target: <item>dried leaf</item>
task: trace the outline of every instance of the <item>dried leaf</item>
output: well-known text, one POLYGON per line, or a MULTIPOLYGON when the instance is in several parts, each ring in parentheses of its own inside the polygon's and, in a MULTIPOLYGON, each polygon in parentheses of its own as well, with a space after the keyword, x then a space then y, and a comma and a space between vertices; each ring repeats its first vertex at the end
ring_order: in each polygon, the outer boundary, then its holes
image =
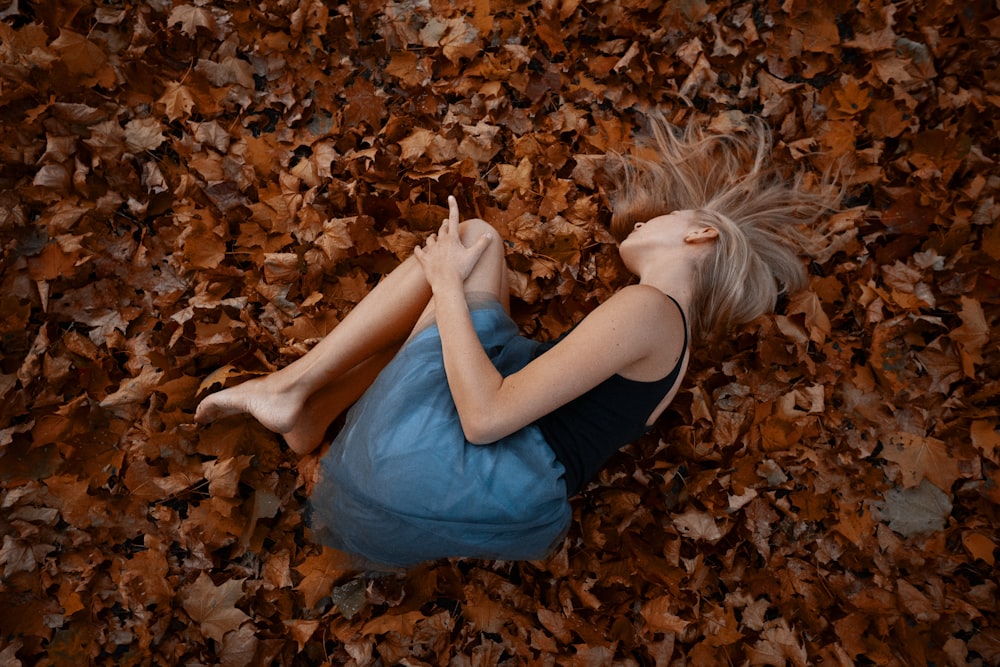
POLYGON ((199 623, 202 633, 222 643, 226 633, 237 629, 251 617, 235 606, 244 596, 242 579, 229 579, 217 587, 208 574, 202 571, 196 581, 183 587, 181 591, 182 606, 195 622, 199 623))
POLYGON ((886 496, 885 502, 877 505, 888 521, 890 528, 906 537, 943 530, 953 506, 947 495, 925 479, 916 488, 892 489, 886 496))
POLYGON ((925 479, 933 483, 939 488, 947 492, 960 475, 957 459, 945 441, 930 437, 922 437, 903 432, 898 432, 891 435, 884 444, 883 457, 898 464, 902 472, 904 485, 909 488, 917 486, 925 479))
POLYGON ((210 10, 204 7, 188 5, 177 5, 172 10, 168 22, 168 27, 180 24, 183 33, 190 37, 196 37, 198 28, 203 28, 209 33, 216 33, 216 22, 210 10))
POLYGON ((996 324, 1000 202, 995 160, 999 21, 992 3, 731 3, 685 0, 661 10, 646 3, 384 0, 341 7, 315 0, 245 4, 186 1, 146 3, 7 3, 0 7, 2 202, 0 429, 0 664, 61 664, 99 660, 243 664, 567 664, 995 664, 1000 658, 997 611, 995 512, 1000 496, 996 324), (463 216, 488 219, 507 248, 512 317, 526 336, 555 339, 632 279, 606 226, 615 202, 613 153, 656 158, 644 140, 644 113, 654 108, 680 127, 696 122, 723 134, 747 132, 751 114, 763 117, 776 139, 770 158, 785 178, 801 169, 806 186, 820 188, 820 172, 838 173, 846 208, 822 219, 822 249, 807 259, 809 289, 779 299, 778 312, 696 346, 680 393, 649 434, 623 448, 571 505, 575 518, 553 557, 534 563, 445 559, 386 577, 356 573, 346 555, 317 547, 302 510, 323 457, 298 458, 277 436, 243 415, 199 426, 190 412, 207 391, 282 367, 305 353, 441 224, 448 193, 459 199, 463 216))

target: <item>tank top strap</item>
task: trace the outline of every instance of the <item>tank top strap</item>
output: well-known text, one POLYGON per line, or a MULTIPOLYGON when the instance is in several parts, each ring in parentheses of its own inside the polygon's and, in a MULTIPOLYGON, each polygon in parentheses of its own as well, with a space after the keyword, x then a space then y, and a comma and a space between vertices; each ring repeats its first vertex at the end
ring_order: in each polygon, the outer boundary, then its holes
POLYGON ((681 360, 682 359, 685 352, 689 342, 688 323, 686 313, 677 300, 669 294, 664 294, 674 303, 681 315, 684 328, 684 342, 682 348, 681 360))

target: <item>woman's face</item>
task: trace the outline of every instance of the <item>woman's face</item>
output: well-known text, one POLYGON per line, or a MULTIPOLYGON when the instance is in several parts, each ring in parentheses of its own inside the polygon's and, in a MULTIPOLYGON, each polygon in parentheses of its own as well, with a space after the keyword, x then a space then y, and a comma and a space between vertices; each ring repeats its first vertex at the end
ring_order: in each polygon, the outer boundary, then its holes
POLYGON ((653 218, 645 222, 636 223, 631 232, 622 242, 619 247, 620 255, 629 270, 636 274, 638 267, 637 260, 645 254, 652 253, 660 254, 666 252, 687 252, 695 248, 706 234, 713 238, 717 232, 712 228, 706 227, 698 221, 698 212, 691 210, 680 210, 653 218))
POLYGON ((628 244, 649 244, 653 243, 671 245, 683 243, 686 235, 698 228, 696 221, 696 212, 691 210, 680 210, 653 218, 645 222, 639 222, 635 224, 632 230, 622 243, 623 248, 628 244))

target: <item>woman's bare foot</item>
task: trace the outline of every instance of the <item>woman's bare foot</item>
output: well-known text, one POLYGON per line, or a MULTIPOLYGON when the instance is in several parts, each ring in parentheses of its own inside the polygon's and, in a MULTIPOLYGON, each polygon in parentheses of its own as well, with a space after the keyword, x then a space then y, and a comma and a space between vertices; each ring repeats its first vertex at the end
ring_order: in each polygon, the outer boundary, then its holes
POLYGON ((300 456, 309 454, 322 444, 327 429, 332 421, 330 414, 313 406, 314 400, 308 400, 304 409, 300 413, 299 419, 289 431, 282 433, 284 440, 293 451, 300 456))
POLYGON ((290 448, 302 457, 316 449, 322 442, 328 426, 344 407, 338 393, 327 388, 304 402, 291 391, 278 388, 275 374, 260 378, 256 378, 208 396, 198 405, 195 415, 196 421, 204 424, 221 418, 248 413, 266 428, 281 435, 290 448))
POLYGON ((300 419, 304 401, 292 392, 278 390, 274 385, 273 375, 250 380, 234 387, 228 388, 207 397, 198 405, 194 418, 200 423, 206 423, 225 417, 248 413, 266 428, 280 434, 286 434, 295 429, 300 419))

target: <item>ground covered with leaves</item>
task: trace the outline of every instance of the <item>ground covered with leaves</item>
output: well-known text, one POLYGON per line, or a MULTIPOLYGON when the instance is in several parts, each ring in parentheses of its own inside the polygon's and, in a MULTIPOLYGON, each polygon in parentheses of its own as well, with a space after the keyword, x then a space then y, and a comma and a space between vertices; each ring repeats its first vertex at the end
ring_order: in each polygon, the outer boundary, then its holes
POLYGON ((756 1, 417 0, 329 3, 312 0, 5 1, 0 8, 0 341, 0 665, 999 665, 1000 352, 994 330, 1000 309, 999 143, 1000 19, 993 1, 756 1), (776 130, 776 160, 789 169, 843 165, 850 188, 827 251, 811 263, 811 288, 736 334, 701 350, 679 398, 649 437, 628 447, 574 504, 576 521, 560 551, 544 563, 439 561, 402 576, 372 578, 345 571, 337 555, 311 543, 301 516, 312 460, 299 461, 276 437, 242 418, 196 428, 191 417, 200 393, 281 366, 306 351, 440 222, 447 194, 456 193, 464 213, 491 221, 508 244, 516 319, 528 335, 557 335, 629 279, 616 260, 598 167, 605 152, 629 149, 642 112, 653 107, 678 124, 698 120, 726 130, 757 114, 776 130))

